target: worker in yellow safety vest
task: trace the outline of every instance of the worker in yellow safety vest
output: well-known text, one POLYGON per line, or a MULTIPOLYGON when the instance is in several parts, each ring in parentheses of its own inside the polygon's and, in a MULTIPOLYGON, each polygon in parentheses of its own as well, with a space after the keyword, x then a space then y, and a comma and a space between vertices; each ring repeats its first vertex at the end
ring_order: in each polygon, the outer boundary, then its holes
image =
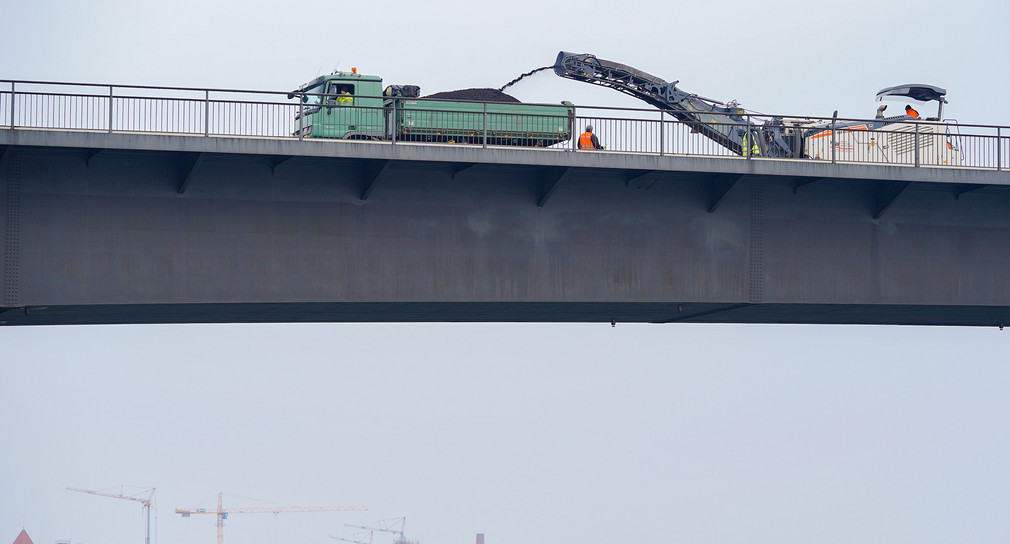
POLYGON ((593 135, 593 129, 592 125, 587 125, 585 128, 585 132, 579 137, 579 149, 586 150, 596 149, 601 150, 605 148, 600 144, 598 139, 594 133, 593 135))
POLYGON ((741 142, 742 155, 745 156, 751 155, 755 156, 759 156, 761 153, 756 137, 751 142, 750 133, 748 132, 744 134, 742 144, 741 142))
POLYGON ((337 100, 339 105, 344 106, 353 104, 353 98, 345 89, 339 93, 337 100))

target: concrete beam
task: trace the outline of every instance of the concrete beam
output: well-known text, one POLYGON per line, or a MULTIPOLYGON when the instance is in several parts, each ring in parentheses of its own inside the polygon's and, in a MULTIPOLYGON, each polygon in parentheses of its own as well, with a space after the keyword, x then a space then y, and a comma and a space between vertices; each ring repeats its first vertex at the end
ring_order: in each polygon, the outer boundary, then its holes
POLYGON ((832 178, 820 177, 821 178, 804 179, 795 181, 793 184, 793 191, 795 195, 799 188, 804 186, 823 181, 827 181, 832 178))
POLYGON ((454 182, 458 174, 465 172, 477 166, 477 163, 461 163, 453 166, 451 172, 451 178, 454 182))
POLYGON ((393 161, 379 161, 368 161, 366 162, 361 175, 363 184, 360 198, 361 202, 367 200, 375 188, 378 181, 383 174, 387 172, 393 161))
POLYGON ((568 168, 549 168, 544 170, 540 173, 541 189, 537 203, 537 207, 543 207, 554 191, 559 183, 571 169, 568 168))
POLYGON ((193 179, 193 175, 199 166, 205 159, 207 153, 197 153, 195 154, 189 153, 182 156, 182 178, 177 190, 177 194, 184 194, 189 185, 193 179))
POLYGON ((989 187, 988 185, 967 185, 963 184, 957 186, 955 190, 955 199, 959 200, 960 196, 963 194, 975 191, 989 187))
POLYGON ((98 156, 108 150, 103 148, 101 149, 92 149, 87 151, 85 157, 85 164, 89 166, 91 161, 98 156))
POLYGON ((710 204, 708 208, 708 213, 713 213, 719 206, 725 197, 734 186, 745 178, 746 175, 732 176, 727 179, 715 179, 711 185, 710 200, 710 204))
POLYGON ((898 198, 902 194, 911 186, 911 182, 884 182, 879 184, 875 192, 875 211, 873 215, 874 220, 880 219, 883 215, 893 204, 898 198))
MULTIPOLYGON (((633 171, 629 176, 625 178, 625 187, 630 187, 633 183, 637 183, 637 188, 643 189, 644 179, 650 176, 658 176, 659 172, 648 170, 650 171, 633 171)), ((650 188, 656 182, 654 181, 648 188, 650 188)))
POLYGON ((293 156, 280 156, 282 157, 277 157, 271 160, 270 164, 270 168, 271 174, 275 174, 276 168, 285 163, 286 163, 294 158, 293 156))

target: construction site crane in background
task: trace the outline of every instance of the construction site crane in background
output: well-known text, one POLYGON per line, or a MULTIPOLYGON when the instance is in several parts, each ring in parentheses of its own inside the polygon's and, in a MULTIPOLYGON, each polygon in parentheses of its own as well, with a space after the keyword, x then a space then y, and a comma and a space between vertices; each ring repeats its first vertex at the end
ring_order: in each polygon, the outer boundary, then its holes
POLYGON ((358 525, 344 524, 348 527, 363 529, 371 531, 378 531, 392 533, 398 535, 398 539, 393 542, 397 544, 406 542, 404 535, 405 517, 393 518, 376 522, 377 527, 357 526, 358 525), (395 527, 399 524, 398 528, 395 527))
POLYGON ((146 527, 146 531, 145 544, 150 544, 150 510, 153 499, 155 495, 155 488, 151 488, 131 495, 124 494, 124 486, 120 486, 120 493, 112 493, 105 491, 88 490, 70 487, 67 487, 68 490, 100 496, 129 500, 142 503, 146 527), (147 495, 145 499, 136 495, 147 495))
MULTIPOLYGON (((353 544, 372 544, 373 536, 373 531, 368 531, 368 540, 358 539, 351 538, 351 539, 339 537, 331 535, 330 538, 339 540, 353 544)), ((354 537, 358 535, 362 535, 365 533, 359 533, 355 535, 350 535, 354 537)))
POLYGON ((217 538, 217 544, 223 544, 224 540, 223 535, 224 520, 231 514, 246 513, 271 513, 276 514, 290 512, 323 512, 346 511, 367 511, 367 507, 361 506, 279 506, 230 508, 226 510, 223 506, 223 492, 219 492, 217 510, 209 510, 205 508, 181 509, 175 509, 175 513, 188 517, 199 514, 212 514, 216 516, 217 538))

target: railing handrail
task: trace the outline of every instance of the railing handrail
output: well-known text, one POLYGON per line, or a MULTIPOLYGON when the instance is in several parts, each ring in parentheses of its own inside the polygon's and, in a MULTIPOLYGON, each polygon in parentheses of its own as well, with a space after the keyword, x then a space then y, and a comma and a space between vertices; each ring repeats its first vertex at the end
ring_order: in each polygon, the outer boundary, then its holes
MULTIPOLYGON (((9 85, 27 84, 36 85, 94 87, 104 89, 141 89, 161 91, 179 91, 203 93, 257 94, 300 97, 305 96, 331 96, 320 93, 306 93, 298 91, 280 91, 222 88, 161 86, 125 84, 4 79, 0 79, 0 94, 9 93, 9 85)), ((356 98, 412 100, 420 100, 440 102, 462 102, 478 104, 514 105, 519 106, 561 106, 562 102, 550 103, 516 103, 444 98, 414 97, 390 97, 382 95, 355 95, 356 98)), ((832 116, 764 113, 743 109, 743 114, 762 119, 832 121, 832 116)), ((655 108, 572 104, 580 110, 629 111, 652 113, 663 111, 671 114, 675 112, 655 108)), ((910 119, 906 122, 941 125, 953 124, 962 127, 997 129, 1010 129, 1010 125, 963 123, 949 123, 945 120, 910 119)), ((63 96, 106 97, 109 95, 64 93, 58 93, 39 91, 19 91, 15 90, 15 94, 36 95, 44 95, 53 94, 63 96)), ((134 95, 115 95, 115 98, 154 99, 170 99, 204 101, 204 98, 168 97, 157 97, 134 95)), ((879 122, 880 118, 854 117, 836 117, 837 121, 854 122, 879 122)), ((256 102, 235 100, 236 103, 277 104, 288 102, 256 102)), ((223 102, 220 98, 211 101, 223 102)))
POLYGON ((12 83, 16 85, 20 84, 43 85, 88 87, 138 89, 180 91, 238 93, 251 94, 289 94, 293 91, 272 91, 241 89, 185 87, 124 84, 78 82, 45 81, 39 80, 22 80, 0 79, 0 83, 7 85, 12 83))

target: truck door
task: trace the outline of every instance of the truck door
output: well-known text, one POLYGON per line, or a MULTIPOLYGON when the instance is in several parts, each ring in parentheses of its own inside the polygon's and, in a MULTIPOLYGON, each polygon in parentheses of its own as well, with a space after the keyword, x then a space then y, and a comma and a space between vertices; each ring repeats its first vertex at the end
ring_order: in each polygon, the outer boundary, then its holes
POLYGON ((343 138, 358 130, 358 110, 355 106, 355 85, 350 83, 334 81, 329 83, 326 93, 323 116, 323 123, 325 127, 322 136, 337 138, 343 138))

